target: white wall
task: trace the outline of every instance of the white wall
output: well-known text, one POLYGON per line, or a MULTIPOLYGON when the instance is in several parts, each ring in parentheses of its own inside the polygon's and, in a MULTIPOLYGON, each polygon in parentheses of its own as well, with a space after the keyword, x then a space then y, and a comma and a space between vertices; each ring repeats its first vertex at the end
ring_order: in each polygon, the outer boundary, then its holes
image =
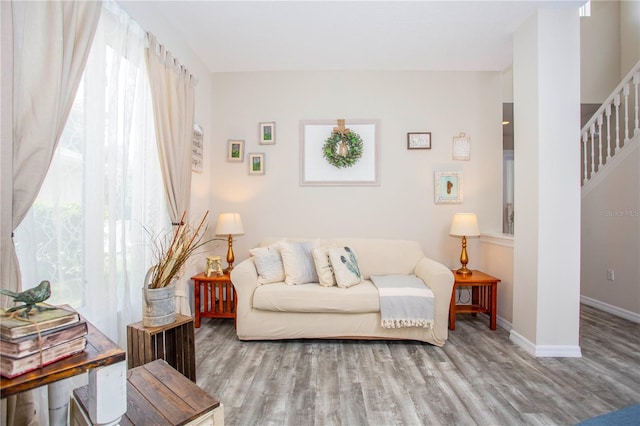
POLYGON ((640 59, 640 0, 636 0, 630 1, 621 1, 620 10, 621 42, 621 60, 620 79, 623 79, 632 68, 640 59))
POLYGON ((514 263, 513 236, 504 234, 491 235, 487 234, 481 237, 481 257, 482 261, 481 270, 501 280, 498 284, 497 312, 498 320, 498 325, 510 331, 513 318, 513 295, 514 287, 513 283, 514 267, 514 263))
POLYGON ((622 78, 620 68, 621 49, 620 34, 620 1, 591 1, 591 16, 580 18, 581 66, 581 103, 602 103, 619 83, 622 78))
POLYGON ((640 319, 640 222, 640 151, 638 147, 640 136, 636 136, 634 144, 624 149, 631 150, 624 159, 615 159, 616 166, 600 184, 583 193, 582 202, 582 282, 581 295, 588 298, 636 315, 640 319), (614 281, 607 280, 607 271, 610 268, 614 270, 614 281))
MULTIPOLYGON (((255 247, 264 236, 359 236, 415 239, 421 243, 427 255, 453 266, 457 266, 460 253, 460 240, 447 235, 454 212, 470 211, 478 213, 482 232, 501 232, 502 169, 501 128, 502 101, 500 73, 483 72, 298 72, 218 73, 213 76, 213 107, 212 210, 216 213, 237 210, 242 216, 246 235, 237 238, 234 247, 237 261, 247 257, 249 248, 255 247), (381 124, 381 185, 376 187, 303 187, 299 186, 300 150, 299 124, 302 119, 378 119, 381 124), (464 172, 464 204, 434 205, 434 171, 458 171, 464 172), (245 153, 265 152, 266 175, 249 177, 247 163, 226 162, 227 140, 231 138, 245 139, 245 153), (452 161, 452 138, 464 131, 471 139, 471 161, 452 161), (432 131, 432 150, 406 150, 407 132, 432 131), (258 145, 258 123, 262 121, 276 121, 276 145, 258 145)), ((474 267, 474 253, 480 253, 477 239, 469 244, 470 267, 474 267)), ((217 251, 224 256, 224 246, 217 251)))

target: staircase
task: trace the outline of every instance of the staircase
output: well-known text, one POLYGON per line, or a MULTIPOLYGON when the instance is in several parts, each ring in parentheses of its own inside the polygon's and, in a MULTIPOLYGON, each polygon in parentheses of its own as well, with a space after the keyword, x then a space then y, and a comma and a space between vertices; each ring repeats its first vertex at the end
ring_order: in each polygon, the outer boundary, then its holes
POLYGON ((640 60, 632 69, 581 130, 582 138, 581 144, 582 178, 583 194, 603 179, 607 171, 614 168, 616 162, 622 161, 630 152, 637 148, 640 137, 640 60))

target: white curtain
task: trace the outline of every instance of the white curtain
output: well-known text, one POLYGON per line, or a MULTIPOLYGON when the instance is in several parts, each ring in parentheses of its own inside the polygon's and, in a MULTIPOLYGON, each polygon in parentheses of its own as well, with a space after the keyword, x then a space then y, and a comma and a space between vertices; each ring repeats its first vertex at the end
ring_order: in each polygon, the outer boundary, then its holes
MULTIPOLYGON (((12 2, 13 33, 13 138, 12 225, 14 229, 20 224, 36 197, 47 171, 72 105, 91 45, 101 9, 100 2, 12 2)), ((2 265, 2 284, 14 289, 20 286, 17 264, 2 265)), ((11 241, 2 241, 2 250, 14 250, 11 241)), ((3 260, 9 258, 3 255, 3 260)))
MULTIPOLYGON (((188 214, 191 191, 191 170, 192 142, 194 127, 194 89, 197 79, 168 52, 163 45, 160 45, 152 34, 148 34, 149 45, 146 56, 152 93, 157 142, 170 217, 174 225, 178 224, 184 212, 188 214)), ((187 281, 186 277, 180 277, 176 289, 176 312, 191 316, 188 298, 187 281)))
MULTIPOLYGON (((2 207, 11 211, 10 217, 4 213, 0 222, 2 227, 0 247, 0 280, 2 287, 17 291, 22 290, 21 279, 12 234, 32 205, 48 169, 71 107, 92 41, 100 13, 100 2, 12 2, 10 9, 3 7, 3 23, 7 22, 5 13, 11 13, 10 34, 3 31, 3 41, 7 35, 12 42, 11 73, 11 91, 7 91, 6 83, 3 78, 3 98, 10 93, 13 106, 11 114, 12 130, 11 135, 2 134, 2 167, 9 165, 11 171, 2 173, 2 207), (5 161, 8 156, 13 162, 5 161)), ((13 424, 37 424, 29 393, 22 393, 18 398, 10 397, 6 402, 6 422, 13 424)), ((0 305, 7 306, 13 304, 3 295, 0 305)), ((3 69, 7 59, 3 53, 3 69)), ((9 106, 3 102, 3 108, 9 106)))
POLYGON ((154 263, 148 231, 158 233, 170 228, 157 153, 150 93, 145 62, 145 31, 113 2, 103 3, 103 11, 87 63, 84 76, 50 170, 34 205, 16 233, 15 239, 25 284, 36 285, 42 278, 52 281, 52 304, 66 303, 77 309, 93 324, 121 347, 126 348, 126 326, 142 319, 141 297, 145 272, 154 263))

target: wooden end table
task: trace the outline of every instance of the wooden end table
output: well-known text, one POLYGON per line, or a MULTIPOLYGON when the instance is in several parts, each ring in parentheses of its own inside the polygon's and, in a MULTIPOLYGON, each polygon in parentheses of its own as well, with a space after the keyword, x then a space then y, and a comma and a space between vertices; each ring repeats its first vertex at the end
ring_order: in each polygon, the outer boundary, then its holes
POLYGON ((162 359, 190 380, 196 382, 195 344, 194 329, 194 322, 192 317, 179 314, 176 314, 176 321, 168 325, 153 327, 144 327, 142 321, 127 325, 127 357, 129 369, 135 368, 158 359, 162 359))
POLYGON ((490 329, 495 331, 496 327, 497 301, 497 283, 501 280, 480 271, 473 270, 471 275, 467 276, 462 276, 453 271, 455 281, 451 297, 449 315, 449 330, 455 330, 456 313, 487 313, 490 318, 490 329), (456 303, 457 289, 461 287, 471 287, 471 304, 469 305, 456 303))
POLYGON ((214 275, 207 277, 204 273, 191 277, 194 283, 194 296, 195 328, 200 328, 201 317, 214 318, 233 318, 235 325, 237 301, 237 296, 228 272, 225 272, 222 276, 214 275))

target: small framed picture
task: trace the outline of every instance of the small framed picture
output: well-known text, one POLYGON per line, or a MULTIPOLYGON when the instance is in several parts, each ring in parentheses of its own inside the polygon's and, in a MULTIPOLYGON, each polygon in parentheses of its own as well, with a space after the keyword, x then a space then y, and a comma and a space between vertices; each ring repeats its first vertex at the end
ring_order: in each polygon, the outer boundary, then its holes
POLYGON ((195 123, 192 144, 192 171, 198 173, 202 173, 203 169, 203 129, 199 124, 195 123))
POLYGON ((407 149, 431 149, 431 132, 416 132, 414 133, 407 133, 407 149))
POLYGON ((275 144, 275 122, 260 122, 259 125, 259 144, 264 145, 268 145, 275 144))
POLYGON ((453 137, 453 160, 470 160, 470 138, 464 133, 460 133, 458 137, 453 137))
POLYGON ((264 153, 248 153, 249 165, 249 175, 263 175, 265 172, 264 165, 265 167, 264 160, 264 153))
POLYGON ((434 201, 437 204, 462 203, 463 199, 462 180, 462 172, 435 172, 435 197, 434 201))
POLYGON ((244 155, 244 140, 228 140, 228 161, 237 162, 242 162, 244 155))

